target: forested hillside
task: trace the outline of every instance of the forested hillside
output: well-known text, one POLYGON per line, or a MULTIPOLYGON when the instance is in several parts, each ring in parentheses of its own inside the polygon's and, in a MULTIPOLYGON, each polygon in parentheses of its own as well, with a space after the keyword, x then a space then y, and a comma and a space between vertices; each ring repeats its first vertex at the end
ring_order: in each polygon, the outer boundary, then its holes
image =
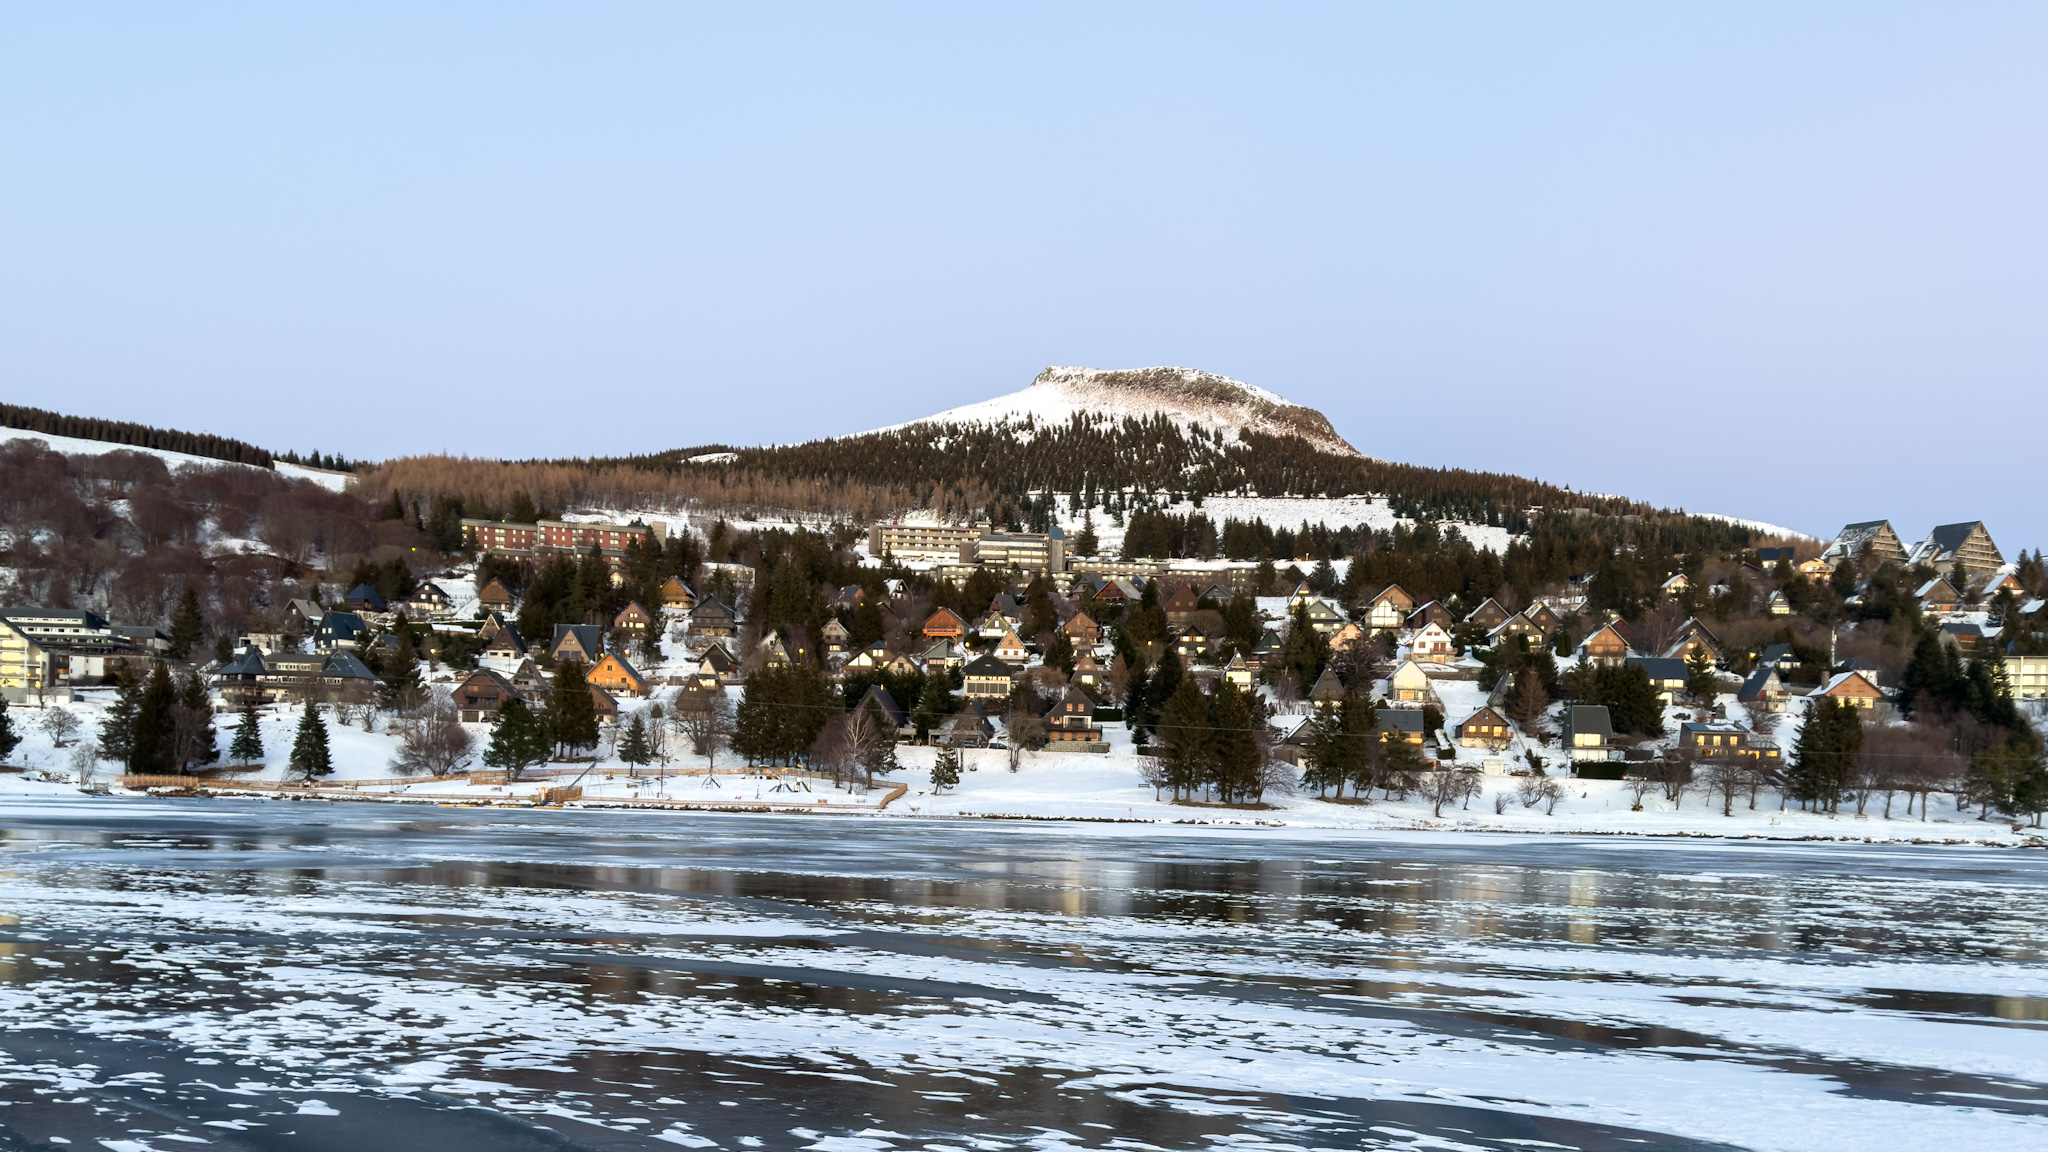
POLYGON ((1383 493, 1398 514, 1415 518, 1460 520, 1526 531, 1529 508, 1585 508, 1611 516, 1648 511, 1624 499, 1583 495, 1551 484, 1498 473, 1420 467, 1321 451, 1300 438, 1244 432, 1233 438, 1153 417, 1077 418, 1054 426, 1033 422, 990 425, 918 424, 875 433, 709 454, 701 448, 617 459, 512 463, 444 457, 405 457, 360 472, 373 499, 397 490, 407 499, 458 498, 471 508, 503 508, 521 491, 540 504, 561 507, 583 504, 620 507, 688 501, 814 512, 866 519, 923 507, 951 517, 982 513, 1004 521, 1006 510, 1046 491, 1081 494, 1092 505, 1115 491, 1200 497, 1225 494, 1329 496, 1383 493))

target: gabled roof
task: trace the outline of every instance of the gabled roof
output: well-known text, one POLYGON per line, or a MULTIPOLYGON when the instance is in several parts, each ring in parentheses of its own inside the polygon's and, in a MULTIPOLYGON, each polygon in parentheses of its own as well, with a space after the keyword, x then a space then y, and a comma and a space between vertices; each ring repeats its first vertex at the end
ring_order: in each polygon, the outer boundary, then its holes
POLYGON ((930 614, 921 626, 921 630, 928 634, 937 629, 950 629, 965 631, 968 627, 967 622, 951 609, 942 607, 930 614))
POLYGON ((1882 690, 1862 671, 1856 670, 1834 673, 1827 682, 1815 689, 1812 695, 1820 697, 1831 697, 1840 694, 1845 695, 1882 696, 1882 690), (1859 683, 1863 688, 1859 691, 1852 681, 1859 683))
POLYGON ((218 670, 217 676, 246 676, 253 677, 262 675, 265 669, 262 655, 252 644, 218 670))
POLYGON ((1647 657, 1635 656, 1627 658, 1626 665, 1642 667, 1653 682, 1670 681, 1685 681, 1689 676, 1689 670, 1685 660, 1668 657, 1647 657))
POLYGON ((866 709, 871 701, 879 706, 887 719, 894 727, 901 729, 909 724, 907 713, 894 699, 888 690, 879 684, 873 684, 856 704, 856 711, 866 709))
POLYGON ((479 592, 479 598, 489 600, 502 599, 509 602, 512 598, 511 594, 499 579, 493 578, 479 592))
POLYGON ((1497 724, 1508 727, 1509 721, 1505 715, 1492 706, 1488 705, 1479 708, 1456 725, 1457 729, 1461 730, 1467 725, 1477 723, 1497 724))
POLYGON ((1944 577, 1937 576, 1921 585, 1914 593, 1915 597, 1922 600, 1935 599, 1946 601, 1960 600, 1960 595, 1950 582, 1944 577))
POLYGON ((491 684, 509 696, 518 696, 517 690, 508 678, 493 669, 479 668, 470 673, 458 686, 458 691, 474 682, 481 680, 491 684))
POLYGON ((1384 708, 1379 710, 1377 731, 1398 732, 1405 734, 1420 734, 1423 730, 1425 719, 1423 710, 1410 708, 1384 708))
POLYGON ((578 625, 556 624, 547 650, 551 656, 560 650, 566 638, 573 637, 578 647, 594 662, 603 655, 602 629, 594 625, 578 625))
POLYGON ((1747 704, 1762 698, 1775 682, 1781 693, 1783 689, 1782 682, 1778 681, 1776 665, 1760 661, 1757 667, 1743 683, 1737 694, 1738 701, 1747 704))
POLYGON ((1315 682, 1309 694, 1311 700, 1317 703, 1341 699, 1345 693, 1344 687, 1332 668, 1326 667, 1315 682))
POLYGON ((386 607, 386 601, 378 590, 366 583, 360 583, 343 598, 349 602, 362 601, 374 611, 383 611, 386 607))
POLYGON ((377 678, 364 663, 352 653, 338 652, 329 656, 323 666, 323 675, 373 681, 377 678))
POLYGON ((1573 705, 1566 709, 1566 728, 1572 735, 1595 734, 1610 737, 1614 734, 1608 707, 1599 705, 1573 705))
POLYGON ((966 665, 963 675, 969 678, 990 678, 1001 677, 1007 679, 1014 679, 1016 672, 1012 666, 990 654, 985 654, 966 665))

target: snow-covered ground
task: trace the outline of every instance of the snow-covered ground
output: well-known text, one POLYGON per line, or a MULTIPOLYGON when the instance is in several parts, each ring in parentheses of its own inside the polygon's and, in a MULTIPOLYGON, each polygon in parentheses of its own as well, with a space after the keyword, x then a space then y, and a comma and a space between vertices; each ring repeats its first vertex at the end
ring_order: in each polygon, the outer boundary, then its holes
MULTIPOLYGON (((1833 815, 1804 812, 1765 790, 1753 810, 1744 796, 1725 817, 1715 799, 1696 792, 1672 802, 1653 792, 1636 812, 1622 782, 1562 778, 1555 748, 1548 751, 1566 794, 1551 812, 1543 802, 1524 805, 1519 777, 1485 776, 1483 794, 1438 816, 1419 798, 1338 803, 1299 793, 1271 793, 1259 809, 1161 801, 1140 777, 1140 764, 1121 725, 1111 725, 1109 753, 1024 752, 1017 772, 1010 772, 1006 750, 966 750, 961 784, 935 794, 929 785, 933 748, 900 747, 901 771, 878 782, 878 792, 900 782, 909 790, 880 813, 889 818, 952 816, 1218 824, 1336 830, 1382 829, 1732 837, 1993 844, 2048 844, 2048 833, 1956 810, 1952 798, 1936 797, 1927 819, 1905 816, 1902 796, 1887 820, 1880 796, 1861 818, 1848 809, 1833 815)), ((880 796, 862 789, 841 790, 821 778, 794 784, 787 773, 734 775, 740 764, 728 753, 717 758, 717 786, 703 780, 712 763, 681 750, 652 782, 617 760, 554 765, 515 785, 469 785, 464 778, 396 780, 391 767, 400 745, 385 716, 376 717, 376 732, 338 723, 330 713, 327 720, 336 772, 318 782, 324 786, 377 781, 356 790, 367 797, 464 800, 532 799, 544 787, 575 782, 590 803, 650 800, 721 804, 751 801, 871 810, 880 796)), ((76 796, 73 749, 56 749, 41 727, 39 710, 18 706, 9 714, 27 738, 11 759, 29 773, 0 775, 0 792, 76 796)), ((221 781, 281 782, 300 711, 286 706, 264 709, 260 718, 268 765, 253 771, 222 774, 221 781)), ((95 733, 109 692, 94 689, 66 708, 80 719, 83 737, 95 733)), ((1451 680, 1438 685, 1453 722, 1478 699, 1476 685, 1451 680)), ((236 716, 219 717, 220 747, 227 748, 236 716)), ((473 725, 479 759, 489 729, 473 725)), ((118 775, 114 765, 100 765, 100 780, 118 775)), ((627 712, 646 708, 646 701, 627 700, 627 712)))

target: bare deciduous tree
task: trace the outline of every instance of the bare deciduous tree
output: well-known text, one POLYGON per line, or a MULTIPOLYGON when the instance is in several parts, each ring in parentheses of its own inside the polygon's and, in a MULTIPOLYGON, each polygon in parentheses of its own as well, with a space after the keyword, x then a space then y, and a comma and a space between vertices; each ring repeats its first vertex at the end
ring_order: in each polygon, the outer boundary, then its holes
POLYGON ((400 750, 391 767, 400 775, 419 775, 446 776, 467 766, 473 758, 474 739, 462 725, 453 697, 446 689, 435 689, 425 704, 394 721, 401 735, 400 750))

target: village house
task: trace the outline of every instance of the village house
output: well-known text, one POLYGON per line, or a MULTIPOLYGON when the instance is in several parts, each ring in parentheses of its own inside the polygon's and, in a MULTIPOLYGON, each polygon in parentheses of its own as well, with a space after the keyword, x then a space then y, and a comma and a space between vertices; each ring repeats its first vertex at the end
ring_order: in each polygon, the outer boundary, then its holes
POLYGON ((1608 707, 1602 705, 1572 705, 1564 709, 1563 742, 1572 760, 1608 760, 1614 735, 1608 707))
POLYGON ((1823 684, 1810 693, 1810 697, 1817 700, 1832 700, 1865 710, 1875 710, 1885 699, 1883 692, 1869 675, 1859 669, 1835 673, 1823 684))
POLYGON ((1491 706, 1481 708, 1456 726, 1456 739, 1459 746, 1471 748, 1504 749, 1512 739, 1513 730, 1506 716, 1491 706))
POLYGON ((594 625, 579 625, 557 624, 546 652, 549 662, 558 663, 568 660, 576 660, 588 666, 594 664, 604 651, 601 629, 594 625))
POLYGON ((884 686, 871 684, 855 706, 854 712, 872 711, 879 714, 886 731, 890 731, 897 741, 915 739, 915 726, 905 710, 884 686))
POLYGON ((821 626, 819 640, 825 652, 829 654, 844 653, 850 649, 852 642, 850 631, 836 618, 828 618, 825 624, 821 626))
POLYGON ((1329 647, 1334 652, 1359 644, 1365 643, 1369 638, 1368 633, 1356 622, 1349 622, 1329 637, 1329 647))
POLYGON ((1317 706, 1334 705, 1340 702, 1346 694, 1346 689, 1332 667, 1325 667, 1308 693, 1310 703, 1317 706))
POLYGON ((1970 658, 1986 645, 1989 637, 1997 635, 1998 629, 1992 629, 1989 633, 1980 625, 1967 622, 1946 622, 1940 627, 1939 638, 1944 645, 1955 649, 1964 658, 1970 658))
POLYGON ((620 708, 615 698, 609 693, 594 685, 589 685, 588 690, 591 696, 596 717, 601 724, 616 724, 620 716, 620 708))
POLYGON ((495 723, 504 704, 524 697, 508 678, 495 670, 480 668, 469 674, 455 689, 454 700, 462 723, 495 723))
POLYGON ((1398 585, 1390 585, 1372 598, 1367 605, 1366 624, 1373 631, 1396 631, 1416 606, 1415 599, 1398 585))
POLYGON ((1760 662, 1738 690, 1737 700, 1750 711, 1784 712, 1788 705, 1790 695, 1775 664, 1760 662))
POLYGON ((1546 636, 1546 631, 1530 619, 1526 613, 1517 613, 1493 629, 1487 636, 1487 646, 1506 652, 1513 652, 1519 649, 1534 650, 1541 647, 1546 636))
POLYGON ((1403 708, 1388 708, 1379 711, 1376 729, 1384 743, 1403 742, 1418 747, 1424 744, 1426 738, 1424 713, 1421 709, 1403 708))
POLYGON ((1447 632, 1455 623, 1450 611, 1437 601, 1433 600, 1422 605, 1408 615, 1403 624, 1404 630, 1413 631, 1421 629, 1433 623, 1447 632))
POLYGON ((733 608, 715 599, 699 601, 689 613, 688 626, 691 635, 714 638, 729 638, 737 636, 739 620, 733 608))
POLYGON ((1779 759, 1779 748, 1773 743, 1758 739, 1754 733, 1731 723, 1707 722, 1685 722, 1681 724, 1678 747, 1681 753, 1708 759, 1743 758, 1771 764, 1779 759))
POLYGON ((1102 667, 1090 654, 1083 652, 1075 660, 1072 675, 1073 682, 1081 684, 1092 692, 1100 691, 1102 676, 1102 667))
POLYGON ((1622 664, 1632 652, 1629 641, 1616 622, 1610 622, 1600 626, 1583 640, 1577 650, 1581 662, 1593 666, 1608 666, 1622 664))
POLYGON ((509 623, 487 621, 484 630, 480 633, 483 638, 482 656, 509 661, 523 658, 527 653, 527 646, 515 628, 509 623))
POLYGON ((1078 751, 1107 752, 1107 745, 1093 719, 1094 702, 1079 689, 1069 687, 1047 718, 1049 741, 1063 746, 1063 750, 1078 751))
POLYGON ((431 582, 423 582, 399 605, 412 619, 443 615, 451 610, 454 603, 445 590, 431 582))
POLYGON ((1346 622, 1342 614, 1320 597, 1308 601, 1301 609, 1305 615, 1311 628, 1326 636, 1333 635, 1340 630, 1346 622))
POLYGON ((669 576, 659 588, 658 598, 662 608, 687 612, 696 606, 697 598, 694 592, 678 576, 669 576))
POLYGON ((1662 656, 1683 661, 1691 659, 1696 652, 1704 652, 1708 659, 1718 664, 1723 656, 1722 646, 1717 636, 1696 618, 1690 618, 1681 625, 1675 638, 1666 648, 1662 656))
POLYGON ((326 654, 274 653, 266 655, 251 647, 221 667, 213 676, 213 683, 220 692, 224 703, 235 707, 283 702, 302 703, 307 701, 365 703, 374 698, 380 685, 374 674, 353 652, 339 651, 326 654))
POLYGON ((636 601, 631 601, 615 616, 611 626, 615 634, 633 640, 638 640, 646 636, 656 623, 652 614, 636 601))
POLYGON ((1626 661, 1626 666, 1643 668, 1660 700, 1667 706, 1686 691, 1690 673, 1685 660, 1675 658, 1630 656, 1626 661))
POLYGON ((1431 620, 1416 633, 1410 645, 1410 658, 1423 663, 1445 664, 1453 660, 1458 652, 1449 634, 1441 624, 1431 620))
POLYGON ((982 655, 966 665, 963 672, 963 694, 969 698, 1007 699, 1014 690, 1016 671, 1010 664, 992 655, 982 655))
POLYGON ((1193 587, 1186 585, 1180 585, 1162 603, 1162 607, 1166 613, 1169 624, 1184 624, 1199 608, 1199 597, 1193 587))
POLYGON ((1690 579, 1683 573, 1672 574, 1659 585, 1659 595, 1666 598, 1675 598, 1691 589, 1690 579))
POLYGON ((1077 650, 1085 650, 1092 649, 1100 643, 1101 633, 1099 625, 1085 612, 1077 611, 1060 627, 1077 650))
POLYGON ((737 683, 740 678, 739 664, 722 645, 713 644, 706 649, 698 664, 695 674, 696 683, 707 689, 715 689, 728 684, 737 683))
POLYGON ((1961 597, 1958 591, 1946 577, 1937 577, 1924 583, 1915 590, 1915 596, 1924 614, 1932 616, 1955 612, 1961 607, 1961 597))
POLYGON ((604 689, 616 696, 629 693, 636 696, 645 696, 649 694, 648 681, 625 660, 616 654, 606 653, 587 674, 588 682, 604 689))
POLYGON ((1411 658, 1405 660, 1389 675, 1387 698, 1395 703, 1422 703, 1431 699, 1434 694, 1431 682, 1421 664, 1411 658))
POLYGON ((999 659, 1015 667, 1021 668, 1029 662, 1029 654, 1024 644, 1014 631, 1005 631, 992 653, 999 659))
POLYGON ((1561 623, 1558 613, 1548 604, 1539 601, 1531 604, 1520 614, 1540 630, 1542 636, 1547 637, 1555 632, 1561 623))
POLYGON ((353 649, 370 639, 368 624, 355 612, 329 611, 324 613, 312 638, 314 650, 326 653, 338 649, 353 649))
POLYGON ((386 600, 376 588, 366 583, 359 584, 343 598, 350 610, 359 613, 383 614, 388 611, 386 600))
POLYGON ((479 607, 486 612, 511 612, 515 604, 514 597, 500 580, 493 578, 479 591, 478 598, 479 607))
POLYGON ((1254 681, 1253 672, 1242 653, 1235 653, 1224 669, 1224 680, 1241 690, 1249 691, 1253 686, 1254 681))
POLYGON ((1493 597, 1489 597, 1465 617, 1465 623, 1473 625, 1489 632, 1506 622, 1512 614, 1508 611, 1493 597))
POLYGON ((942 639, 950 641, 962 639, 969 633, 969 627, 959 614, 948 608, 940 608, 929 616, 921 626, 920 631, 927 639, 942 639))
POLYGON ((931 733, 932 744, 959 748, 983 748, 991 744, 997 728, 978 701, 970 699, 961 710, 945 718, 931 733))

